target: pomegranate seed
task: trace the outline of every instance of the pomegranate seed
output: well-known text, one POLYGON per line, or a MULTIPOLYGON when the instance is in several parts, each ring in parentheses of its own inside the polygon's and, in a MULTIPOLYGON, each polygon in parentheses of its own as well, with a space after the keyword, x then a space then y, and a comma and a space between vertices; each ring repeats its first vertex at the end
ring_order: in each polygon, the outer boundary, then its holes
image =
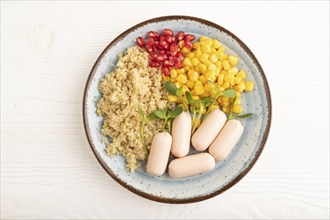
POLYGON ((173 36, 173 31, 170 29, 164 29, 163 31, 163 35, 168 36, 173 36))
POLYGON ((150 67, 160 67, 160 63, 155 61, 151 62, 149 64, 150 67))
POLYGON ((154 48, 152 46, 148 45, 145 46, 147 52, 149 53, 153 52, 154 48))
POLYGON ((172 44, 170 47, 170 52, 172 56, 176 56, 176 55, 178 51, 178 46, 176 44, 172 44))
POLYGON ((167 58, 168 57, 164 54, 165 55, 156 55, 156 60, 159 62, 164 62, 167 58))
POLYGON ((174 57, 173 56, 169 56, 168 59, 169 60, 174 60, 174 57))
POLYGON ((167 56, 171 56, 171 52, 170 51, 166 51, 165 53, 167 56))
POLYGON ((186 34, 185 36, 185 40, 188 41, 193 41, 195 38, 195 36, 190 34, 186 34))
POLYGON ((165 50, 159 50, 158 53, 162 55, 163 54, 165 54, 165 50))
POLYGON ((192 42, 188 41, 185 41, 184 44, 185 47, 190 50, 191 48, 192 50, 193 46, 192 42))
POLYGON ((157 60, 156 59, 156 56, 158 56, 154 53, 152 51, 149 55, 149 59, 153 61, 157 60))
POLYGON ((165 41, 165 36, 160 36, 159 40, 161 41, 165 41))
POLYGON ((154 40, 151 38, 148 42, 147 40, 147 45, 148 45, 152 47, 154 46, 154 40))
POLYGON ((173 42, 172 36, 166 36, 166 41, 169 45, 170 44, 173 42))
POLYGON ((160 41, 159 44, 159 46, 163 47, 164 49, 168 49, 169 46, 167 42, 165 41, 160 41))
POLYGON ((172 37, 172 41, 173 43, 177 43, 177 38, 173 36, 172 37))
POLYGON ((183 68, 183 64, 181 59, 178 57, 174 57, 174 63, 175 61, 174 67, 177 69, 183 68))
POLYGON ((138 37, 137 40, 138 47, 139 45, 142 49, 145 45, 145 42, 143 38, 142 37, 138 37))
POLYGON ((155 41, 154 44, 155 46, 159 45, 159 41, 155 41))
POLYGON ((182 62, 184 60, 184 56, 182 52, 181 51, 177 53, 177 58, 181 60, 182 62))
POLYGON ((158 33, 153 31, 149 31, 147 35, 148 38, 151 39, 158 39, 159 38, 159 34, 158 33))
POLYGON ((174 60, 165 60, 163 66, 168 67, 173 67, 175 63, 174 60))
POLYGON ((168 67, 162 67, 162 72, 163 72, 165 76, 170 76, 170 72, 168 67))
POLYGON ((179 41, 183 40, 185 35, 184 32, 180 31, 177 33, 177 38, 179 41))

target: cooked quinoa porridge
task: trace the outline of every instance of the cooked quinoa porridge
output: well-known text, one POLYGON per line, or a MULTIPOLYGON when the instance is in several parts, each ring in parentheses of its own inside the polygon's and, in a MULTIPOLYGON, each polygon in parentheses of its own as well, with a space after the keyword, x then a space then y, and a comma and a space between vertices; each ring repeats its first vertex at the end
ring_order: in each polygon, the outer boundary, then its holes
POLYGON ((132 172, 140 166, 140 161, 148 158, 148 150, 150 147, 153 136, 157 133, 162 126, 162 121, 153 121, 148 123, 144 132, 147 149, 144 146, 139 136, 140 118, 138 111, 139 106, 147 114, 157 109, 164 108, 167 103, 167 98, 164 90, 162 86, 162 75, 161 70, 155 68, 149 67, 148 53, 137 46, 135 46, 128 49, 124 55, 119 55, 119 60, 114 70, 103 78, 99 86, 102 96, 97 105, 97 113, 104 118, 102 130, 103 135, 110 138, 110 142, 106 142, 107 145, 106 150, 109 155, 115 155, 119 154, 124 156, 127 162, 126 166, 128 170, 132 172))

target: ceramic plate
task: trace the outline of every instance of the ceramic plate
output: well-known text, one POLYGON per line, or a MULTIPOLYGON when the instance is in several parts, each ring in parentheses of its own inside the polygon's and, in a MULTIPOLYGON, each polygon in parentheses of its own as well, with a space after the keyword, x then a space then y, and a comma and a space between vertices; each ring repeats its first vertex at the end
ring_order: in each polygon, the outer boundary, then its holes
POLYGON ((198 18, 182 16, 166 16, 145 21, 130 28, 115 39, 107 46, 96 61, 91 71, 86 84, 83 103, 83 112, 85 131, 92 150, 100 163, 113 179, 129 190, 139 195, 152 200, 169 203, 185 203, 201 201, 210 198, 223 192, 238 182, 252 168, 263 149, 269 132, 271 120, 271 100, 268 85, 263 70, 255 57, 245 44, 232 33, 218 25, 208 21, 198 18), (199 175, 182 179, 172 179, 166 174, 160 177, 151 177, 145 173, 145 166, 141 166, 133 173, 128 172, 125 167, 125 159, 121 156, 109 157, 105 151, 105 145, 101 140, 101 130, 103 118, 96 115, 96 104, 101 96, 98 87, 101 79, 115 67, 118 53, 124 53, 127 48, 135 45, 135 39, 139 36, 145 36, 148 31, 152 30, 160 32, 165 28, 170 28, 176 32, 181 31, 195 35, 197 39, 203 35, 217 39, 226 47, 226 52, 241 57, 237 67, 244 70, 247 75, 247 80, 255 82, 254 91, 242 94, 241 101, 245 113, 250 112, 254 113, 253 119, 241 120, 245 130, 240 140, 226 159, 216 163, 216 167, 212 171, 199 175))

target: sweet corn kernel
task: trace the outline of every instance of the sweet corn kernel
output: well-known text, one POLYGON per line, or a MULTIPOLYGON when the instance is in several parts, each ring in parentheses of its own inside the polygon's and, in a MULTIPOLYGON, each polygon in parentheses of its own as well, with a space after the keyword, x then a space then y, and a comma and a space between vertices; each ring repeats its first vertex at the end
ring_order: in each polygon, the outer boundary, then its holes
POLYGON ((230 66, 229 62, 227 61, 229 60, 223 60, 222 65, 224 70, 227 70, 225 71, 229 70, 230 66))
POLYGON ((223 97, 220 97, 221 102, 229 102, 231 100, 227 97, 221 96, 223 97))
POLYGON ((198 57, 200 61, 204 63, 208 61, 208 59, 209 55, 207 54, 202 54, 198 57))
POLYGON ((178 101, 178 97, 173 95, 168 95, 167 98, 168 101, 171 102, 177 102, 178 101))
POLYGON ((216 69, 216 65, 212 63, 208 65, 208 70, 215 70, 216 69))
POLYGON ((221 71, 222 69, 222 61, 218 60, 219 61, 215 62, 216 67, 220 69, 221 71))
POLYGON ((205 39, 209 39, 209 38, 205 36, 201 36, 199 41, 201 42, 207 40, 205 39))
POLYGON ((181 49, 181 51, 184 55, 185 54, 190 51, 188 48, 184 47, 181 49))
POLYGON ((217 55, 219 60, 224 61, 226 57, 226 54, 222 51, 218 51, 216 55, 217 55))
POLYGON ((234 81, 234 75, 233 74, 229 74, 229 73, 224 76, 224 81, 230 83, 233 79, 234 81))
POLYGON ((211 47, 213 44, 213 40, 211 38, 207 38, 204 43, 207 45, 211 47))
POLYGON ((218 58, 216 54, 211 54, 209 58, 210 62, 214 63, 218 61, 218 58))
POLYGON ((225 101, 227 102, 221 102, 221 105, 224 107, 230 106, 230 101, 225 101))
POLYGON ((194 91, 196 95, 202 95, 205 91, 204 92, 204 87, 201 85, 196 85, 195 83, 194 91))
POLYGON ((184 95, 186 91, 190 92, 189 88, 185 85, 181 86, 183 87, 183 93, 184 95))
POLYGON ((204 75, 200 75, 199 78, 199 79, 204 85, 207 81, 207 80, 205 76, 204 75))
POLYGON ((191 67, 187 66, 184 66, 184 69, 185 73, 189 71, 191 67))
POLYGON ((195 66, 194 69, 196 72, 200 73, 201 71, 200 72, 200 67, 199 66, 195 66))
POLYGON ((187 79, 186 75, 182 74, 181 74, 177 76, 177 81, 182 84, 186 84, 188 80, 187 79))
POLYGON ((171 78, 170 81, 174 83, 175 82, 177 81, 176 78, 171 78))
POLYGON ((210 70, 206 72, 205 76, 206 80, 210 80, 210 81, 214 82, 216 78, 215 74, 215 70, 210 70))
POLYGON ((209 60, 207 60, 203 63, 206 64, 208 66, 212 64, 209 60))
POLYGON ((193 45, 194 49, 196 49, 200 47, 200 42, 195 42, 193 45))
POLYGON ((228 74, 227 71, 223 70, 219 73, 221 74, 225 74, 224 75, 228 74))
POLYGON ((176 69, 177 74, 179 75, 180 74, 184 74, 185 72, 184 68, 179 68, 181 69, 176 69))
POLYGON ((236 99, 240 99, 240 95, 242 95, 240 93, 236 91, 236 99))
POLYGON ((252 91, 254 86, 254 83, 250 81, 247 81, 245 84, 245 91, 248 92, 252 91))
POLYGON ((186 57, 192 58, 191 59, 195 57, 195 53, 193 52, 188 52, 187 54, 186 52, 186 57))
POLYGON ((229 112, 231 111, 229 106, 225 106, 227 107, 222 107, 222 111, 227 114, 231 113, 229 112))
POLYGON ((224 89, 228 89, 230 85, 229 82, 224 82, 222 85, 222 86, 224 89))
POLYGON ((238 62, 238 57, 236 56, 229 55, 228 57, 228 61, 231 66, 235 66, 238 62))
POLYGON ((205 92, 200 95, 202 97, 209 97, 210 95, 208 92, 204 91, 205 92))
POLYGON ((211 112, 212 111, 218 109, 219 109, 219 105, 217 104, 213 104, 215 105, 211 105, 209 108, 211 112))
POLYGON ((199 65, 197 64, 200 64, 200 62, 198 58, 194 57, 191 61, 192 63, 195 67, 199 65))
POLYGON ((245 87, 245 83, 243 81, 241 82, 236 86, 235 85, 235 90, 240 93, 242 93, 244 91, 245 87))
POLYGON ((172 78, 175 78, 177 76, 177 72, 174 68, 170 70, 170 74, 172 78))
POLYGON ((196 71, 193 69, 189 69, 187 73, 188 77, 194 73, 196 71))
POLYGON ((208 45, 205 44, 201 46, 201 51, 204 53, 210 53, 211 51, 211 47, 212 46, 208 45))
POLYGON ((244 71, 242 70, 238 72, 237 75, 237 76, 243 78, 241 79, 245 79, 246 75, 244 71))
POLYGON ((201 98, 197 95, 195 95, 191 97, 195 100, 199 100, 201 98))
POLYGON ((236 114, 240 114, 242 111, 242 106, 238 104, 235 104, 232 109, 232 111, 236 114))
POLYGON ((184 40, 182 40, 178 42, 178 44, 179 48, 183 48, 184 46, 184 40))
POLYGON ((190 80, 194 82, 197 81, 199 76, 197 72, 195 71, 193 71, 193 72, 189 77, 190 80))
POLYGON ((195 84, 195 83, 189 80, 186 84, 188 87, 188 88, 193 89, 195 84))
POLYGON ((179 82, 175 82, 176 89, 177 88, 178 88, 182 86, 179 82))
POLYGON ((220 73, 218 77, 218 84, 221 86, 223 84, 224 78, 224 74, 220 73))
POLYGON ((236 97, 234 104, 237 105, 235 104, 240 105, 241 103, 240 99, 237 99, 236 97))
POLYGON ((209 83, 205 85, 204 88, 206 92, 211 92, 209 91, 214 90, 213 85, 209 83))
POLYGON ((225 51, 225 47, 224 46, 220 46, 218 50, 219 51, 223 51, 224 52, 225 51))
POLYGON ((216 53, 218 51, 213 47, 211 47, 211 53, 216 53))
POLYGON ((203 83, 199 80, 198 79, 195 83, 195 86, 203 86, 203 83))
POLYGON ((170 77, 168 76, 166 76, 162 74, 162 77, 165 82, 166 82, 170 81, 170 77))
POLYGON ((196 49, 195 53, 195 57, 197 57, 197 58, 201 55, 203 54, 200 47, 197 49, 196 49))
POLYGON ((238 69, 235 67, 231 67, 228 71, 228 73, 233 74, 234 74, 234 75, 238 73, 238 69))
POLYGON ((216 96, 216 92, 213 88, 209 93, 210 93, 210 97, 213 98, 216 96))
POLYGON ((192 67, 194 65, 191 63, 191 59, 189 57, 185 57, 183 61, 184 66, 192 67))
POLYGON ((242 80, 242 78, 238 76, 236 76, 235 79, 235 84, 239 84, 242 80))
POLYGON ((205 64, 201 64, 199 65, 200 71, 201 73, 205 73, 207 70, 207 66, 205 64))
POLYGON ((215 49, 218 49, 221 45, 219 41, 215 39, 214 38, 212 45, 215 49))

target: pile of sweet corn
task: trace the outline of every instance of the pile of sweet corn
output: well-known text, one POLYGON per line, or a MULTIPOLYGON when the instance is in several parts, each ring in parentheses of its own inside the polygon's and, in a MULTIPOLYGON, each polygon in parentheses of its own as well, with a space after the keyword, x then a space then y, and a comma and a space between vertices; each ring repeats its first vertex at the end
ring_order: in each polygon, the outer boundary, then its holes
MULTIPOLYGON (((179 43, 180 50, 185 56, 183 63, 184 67, 180 69, 170 69, 170 77, 163 76, 164 80, 173 82, 177 88, 183 87, 183 91, 190 91, 194 99, 199 99, 202 97, 215 97, 216 93, 212 84, 207 81, 213 81, 219 91, 223 91, 229 88, 234 88, 236 91, 236 98, 232 111, 237 114, 242 113, 242 107, 240 101, 240 95, 243 91, 248 92, 253 91, 254 83, 250 81, 245 81, 246 75, 243 70, 238 70, 236 65, 240 59, 236 56, 229 55, 225 53, 225 47, 217 40, 202 36, 199 40, 193 44, 193 49, 190 50, 179 43)), ((230 113, 230 106, 233 99, 225 97, 219 97, 217 100, 221 107, 223 112, 230 113)), ((180 100, 176 96, 168 95, 168 101, 173 102, 180 103, 180 100)), ((214 109, 219 108, 218 104, 210 108, 214 109)))

